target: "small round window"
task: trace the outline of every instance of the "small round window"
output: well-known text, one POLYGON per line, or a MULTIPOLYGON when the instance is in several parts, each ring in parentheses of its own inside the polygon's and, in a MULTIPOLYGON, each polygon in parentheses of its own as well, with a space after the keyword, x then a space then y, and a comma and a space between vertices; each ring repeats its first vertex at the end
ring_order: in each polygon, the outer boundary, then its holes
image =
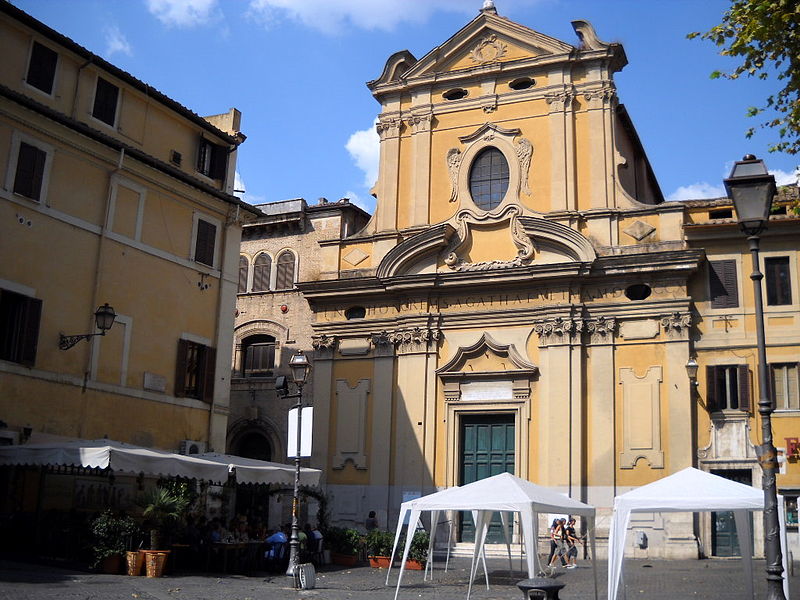
POLYGON ((463 99, 468 95, 468 91, 464 89, 459 88, 455 88, 442 93, 443 98, 449 101, 463 99))
POLYGON ((496 148, 490 147, 481 151, 475 159, 470 170, 469 182, 470 192, 474 203, 483 210, 490 210, 498 206, 502 201, 507 191, 509 183, 509 167, 504 155, 496 148))
POLYGON ((514 90, 524 90, 533 87, 535 83, 534 80, 528 77, 523 77, 514 80, 509 83, 509 87, 514 90))
POLYGON ((649 285, 645 284, 634 284, 629 286, 625 290, 625 294, 628 299, 633 300, 643 300, 647 298, 651 295, 651 289, 649 285))
POLYGON ((365 307, 361 306, 355 306, 348 308, 345 312, 345 318, 348 320, 359 319, 363 319, 366 315, 366 311, 365 307))

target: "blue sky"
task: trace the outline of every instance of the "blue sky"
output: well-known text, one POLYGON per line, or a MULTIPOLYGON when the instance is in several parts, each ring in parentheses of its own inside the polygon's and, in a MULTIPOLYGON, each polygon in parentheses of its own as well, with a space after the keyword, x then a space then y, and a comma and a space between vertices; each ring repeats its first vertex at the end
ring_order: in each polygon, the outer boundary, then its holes
MULTIPOLYGON (((349 197, 370 211, 374 205, 368 193, 376 175, 377 141, 373 123, 380 107, 364 84, 380 74, 386 59, 397 50, 408 49, 418 58, 450 37, 477 14, 483 0, 12 0, 15 5, 202 115, 217 114, 236 106, 243 114, 243 132, 249 137, 239 152, 238 187, 246 189, 245 199, 253 204, 303 196, 307 199, 349 197)), ((677 199, 723 196, 722 183, 733 161, 750 152, 764 159, 782 184, 791 182, 800 159, 784 154, 769 154, 766 149, 776 136, 767 129, 748 141, 743 132, 755 123, 744 115, 748 106, 763 104, 767 95, 778 88, 776 80, 710 80, 709 73, 733 65, 709 42, 685 39, 688 31, 704 31, 719 22, 728 0, 496 0, 498 13, 542 33, 576 45, 572 19, 589 19, 602 40, 623 43, 630 64, 616 76, 620 101, 627 106, 666 197, 677 199)))

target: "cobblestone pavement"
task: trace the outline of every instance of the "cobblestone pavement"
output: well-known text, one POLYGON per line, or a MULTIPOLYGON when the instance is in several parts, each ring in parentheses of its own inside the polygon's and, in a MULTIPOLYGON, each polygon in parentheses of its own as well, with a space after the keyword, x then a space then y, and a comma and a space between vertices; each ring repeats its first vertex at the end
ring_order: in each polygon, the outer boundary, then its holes
MULTIPOLYGON (((0 561, 0 600, 278 600, 282 599, 367 600, 393 600, 395 587, 385 587, 386 571, 367 567, 345 568, 327 566, 317 573, 316 589, 295 591, 286 575, 263 574, 251 577, 202 575, 193 573, 177 573, 157 579, 97 574, 46 566, 0 561)), ((627 560, 625 564, 627 599, 664 600, 678 598, 729 599, 745 598, 746 591, 741 562, 736 560, 671 561, 660 560, 627 560)), ((405 572, 399 600, 460 600, 466 597, 469 563, 468 559, 453 559, 446 573, 438 562, 433 582, 423 580, 422 572, 405 572)), ((486 589, 482 576, 475 583, 472 594, 473 600, 522 599, 522 594, 513 583, 527 576, 518 571, 509 578, 508 563, 497 558, 489 561, 490 589, 486 589)), ((562 600, 589 600, 594 597, 591 562, 582 562, 577 569, 560 571, 555 576, 567 584, 561 593, 562 600)), ((757 598, 765 597, 764 562, 757 560, 754 564, 757 598)), ((598 561, 599 598, 606 599, 606 562, 598 561)), ((800 576, 790 578, 794 598, 800 598, 800 576)), ((392 570, 390 583, 396 583, 396 569, 392 570)))

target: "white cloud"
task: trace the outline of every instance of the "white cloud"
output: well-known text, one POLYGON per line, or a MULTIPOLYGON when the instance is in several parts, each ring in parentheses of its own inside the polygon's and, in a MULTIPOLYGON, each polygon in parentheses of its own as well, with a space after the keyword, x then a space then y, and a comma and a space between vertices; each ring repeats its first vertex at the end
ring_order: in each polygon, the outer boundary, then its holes
POLYGON ((349 199, 351 203, 361 208, 370 214, 374 213, 376 201, 374 197, 370 196, 363 200, 356 192, 349 190, 342 196, 349 199))
POLYGON ((379 161, 379 137, 375 127, 377 118, 372 127, 354 132, 349 138, 345 146, 348 152, 355 162, 356 166, 364 172, 364 186, 369 189, 374 185, 377 180, 379 161))
POLYGON ((681 186, 675 191, 667 197, 667 201, 675 201, 699 199, 722 198, 726 196, 724 186, 720 185, 713 185, 706 182, 698 182, 685 186, 681 186))
POLYGON ((793 185, 797 185, 800 177, 800 167, 793 172, 786 172, 778 169, 768 171, 775 177, 777 186, 793 185))
POLYGON ((183 27, 187 28, 210 23, 218 17, 217 0, 145 0, 148 11, 167 26, 183 27))
POLYGON ((132 56, 132 49, 127 39, 117 25, 109 25, 104 30, 105 39, 106 43, 105 56, 110 57, 115 54, 118 53, 124 54, 128 56, 132 56))
POLYGON ((435 12, 445 11, 476 14, 481 5, 477 0, 468 3, 463 0, 377 0, 250 0, 248 14, 268 27, 283 17, 297 21, 308 27, 330 34, 337 33, 348 25, 361 29, 390 31, 402 23, 423 23, 435 12))

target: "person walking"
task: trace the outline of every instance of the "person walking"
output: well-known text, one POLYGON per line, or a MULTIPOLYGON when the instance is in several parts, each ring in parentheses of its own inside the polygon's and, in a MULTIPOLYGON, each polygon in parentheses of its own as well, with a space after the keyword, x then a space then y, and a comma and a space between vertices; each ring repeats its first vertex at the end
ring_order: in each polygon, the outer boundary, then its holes
POLYGON ((565 529, 565 539, 567 547, 567 559, 568 563, 566 568, 573 569, 577 567, 576 563, 578 554, 577 543, 583 543, 581 538, 577 534, 575 528, 576 520, 570 516, 565 529))
POLYGON ((566 566, 567 563, 566 558, 567 550, 565 532, 566 519, 557 519, 551 532, 551 541, 555 543, 556 548, 548 565, 550 568, 554 568, 557 560, 561 560, 562 566, 566 566))

